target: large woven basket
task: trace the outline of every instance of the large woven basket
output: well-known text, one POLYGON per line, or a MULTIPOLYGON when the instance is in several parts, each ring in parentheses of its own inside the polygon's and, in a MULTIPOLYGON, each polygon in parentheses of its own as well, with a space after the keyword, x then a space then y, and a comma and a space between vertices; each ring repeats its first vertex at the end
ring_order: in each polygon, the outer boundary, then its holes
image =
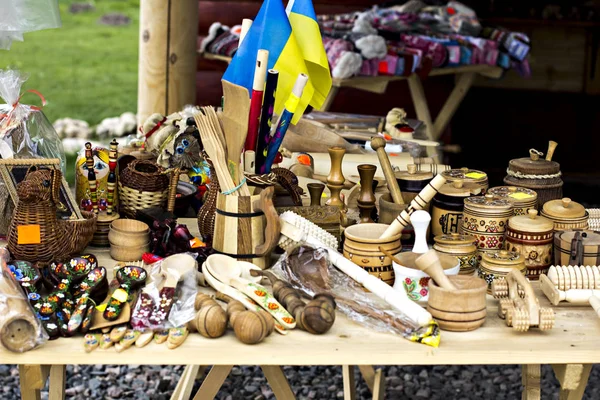
POLYGON ((92 212, 80 211, 85 219, 69 220, 68 226, 73 232, 73 237, 76 239, 73 245, 73 254, 82 253, 91 241, 96 230, 97 215, 92 212))
POLYGON ((145 160, 134 160, 122 171, 118 182, 119 198, 121 213, 135 219, 137 210, 143 210, 152 207, 165 207, 168 199, 168 191, 170 178, 163 168, 153 162, 145 160))

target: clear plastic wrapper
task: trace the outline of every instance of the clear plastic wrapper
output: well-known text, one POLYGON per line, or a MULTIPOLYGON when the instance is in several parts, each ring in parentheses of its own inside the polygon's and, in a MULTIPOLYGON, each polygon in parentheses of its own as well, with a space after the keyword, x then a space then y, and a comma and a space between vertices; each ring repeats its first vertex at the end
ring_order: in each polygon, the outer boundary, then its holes
POLYGON ((399 334, 410 340, 437 347, 440 339, 439 328, 436 323, 420 328, 404 316, 401 312, 390 307, 385 301, 374 295, 365 291, 363 287, 331 264, 327 250, 323 249, 316 249, 306 244, 295 248, 290 254, 286 252, 278 261, 272 270, 277 276, 291 283, 294 287, 303 291, 312 296, 318 293, 328 293, 334 296, 339 310, 352 320, 370 329, 381 332, 399 334))
MULTIPOLYGON (((2 159, 13 158, 57 158, 61 160, 61 170, 65 175, 65 156, 62 143, 56 131, 43 112, 40 107, 21 103, 21 87, 28 77, 16 70, 0 70, 0 96, 7 104, 0 104, 0 155, 2 159)), ((42 101, 45 105, 45 100, 41 94, 33 89, 26 92, 35 93, 42 101)))
POLYGON ((9 50, 13 41, 23 41, 23 33, 45 29, 57 28, 61 26, 61 20, 57 0, 0 0, 0 49, 9 50))
POLYGON ((36 317, 33 309, 7 265, 9 258, 9 252, 4 248, 0 248, 0 346, 8 350, 15 352, 25 352, 43 344, 48 340, 48 336, 40 322, 36 317))
MULTIPOLYGON (((164 303, 164 290, 163 286, 166 281, 166 277, 161 272, 161 266, 162 260, 151 265, 150 281, 141 291, 132 313, 131 322, 132 327, 137 330, 160 330, 183 326, 194 318, 196 311, 194 307, 195 298, 198 291, 196 272, 195 269, 184 275, 179 281, 175 289, 172 305, 168 314, 165 318, 161 318, 161 323, 153 323, 154 319, 151 317, 160 313, 161 303, 164 303)), ((185 253, 195 258, 197 254, 189 253, 185 253)))

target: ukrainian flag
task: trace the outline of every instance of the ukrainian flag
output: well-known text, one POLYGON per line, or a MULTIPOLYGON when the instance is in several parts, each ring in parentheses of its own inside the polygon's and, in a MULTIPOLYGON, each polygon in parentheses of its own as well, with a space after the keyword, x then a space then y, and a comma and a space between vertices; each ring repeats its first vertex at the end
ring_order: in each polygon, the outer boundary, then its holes
POLYGON ((297 123, 306 108, 312 101, 315 91, 310 79, 310 75, 297 41, 295 37, 281 0, 265 0, 250 29, 223 76, 223 80, 245 87, 252 93, 252 85, 258 49, 264 49, 269 51, 268 68, 278 70, 279 74, 274 113, 281 114, 284 108, 284 104, 291 92, 298 75, 303 73, 309 76, 309 81, 305 88, 292 122, 297 123))
POLYGON ((324 47, 315 11, 311 0, 290 0, 286 9, 290 23, 294 32, 305 62, 315 91, 310 105, 317 109, 320 109, 328 95, 332 85, 332 81, 327 56, 324 47))

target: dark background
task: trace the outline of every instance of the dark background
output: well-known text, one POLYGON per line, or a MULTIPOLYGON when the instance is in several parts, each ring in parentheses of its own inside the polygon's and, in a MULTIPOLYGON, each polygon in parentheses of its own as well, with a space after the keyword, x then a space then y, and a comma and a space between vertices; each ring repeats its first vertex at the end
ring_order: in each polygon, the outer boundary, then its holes
MULTIPOLYGON (((509 159, 528 156, 530 147, 546 152, 549 139, 559 143, 553 159, 560 163, 565 183, 564 195, 588 206, 600 206, 600 55, 600 1, 497 1, 464 1, 475 9, 484 26, 493 25, 525 33, 531 38, 532 48, 529 59, 533 75, 530 79, 523 78, 513 71, 508 71, 501 80, 494 81, 480 77, 468 93, 442 137, 444 142, 461 145, 462 152, 455 154, 444 154, 445 161, 456 167, 469 167, 487 172, 492 186, 501 185, 509 159)), ((385 115, 392 107, 404 107, 411 117, 415 116, 406 81, 391 83, 385 95, 378 95, 343 87, 330 110, 385 115)), ((260 8, 261 1, 224 2, 220 1, 200 1, 199 35, 205 35, 211 22, 218 21, 231 26, 239 23, 244 18, 252 18, 260 8)), ((220 79, 226 64, 198 59, 197 101, 201 104, 218 104, 221 94, 220 79)), ((423 83, 433 118, 437 113, 453 87, 454 77, 431 77, 423 83)), ((364 0, 313 0, 318 14, 344 12, 364 9, 380 2, 364 0)))

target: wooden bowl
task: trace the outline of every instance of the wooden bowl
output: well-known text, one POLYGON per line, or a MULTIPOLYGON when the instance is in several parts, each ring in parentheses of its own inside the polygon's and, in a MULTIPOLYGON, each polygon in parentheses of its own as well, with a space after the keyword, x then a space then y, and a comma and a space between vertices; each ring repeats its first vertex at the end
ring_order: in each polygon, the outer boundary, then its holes
POLYGON ((431 314, 433 318, 437 320, 440 319, 448 321, 461 322, 466 322, 479 320, 486 317, 487 313, 487 308, 478 311, 470 312, 451 312, 439 310, 428 305, 427 309, 431 314))
POLYGON ((108 239, 111 245, 123 246, 127 247, 142 246, 149 241, 149 226, 143 222, 131 219, 119 219, 112 222, 110 226, 110 230, 108 234, 108 239))
POLYGON ((449 321, 436 318, 435 319, 438 323, 440 329, 450 331, 461 332, 465 332, 474 330, 482 326, 485 321, 485 317, 478 320, 464 322, 460 321, 449 321))
POLYGON ((430 291, 430 295, 428 305, 438 310, 457 313, 474 312, 487 308, 486 299, 487 284, 484 280, 474 276, 462 275, 448 276, 449 280, 459 289, 456 291, 450 291, 442 288, 435 284, 432 280, 429 285, 430 291))
POLYGON ((117 261, 128 262, 137 261, 141 260, 144 253, 149 251, 149 241, 144 244, 140 246, 123 246, 111 244, 110 249, 110 254, 113 259, 117 261))

